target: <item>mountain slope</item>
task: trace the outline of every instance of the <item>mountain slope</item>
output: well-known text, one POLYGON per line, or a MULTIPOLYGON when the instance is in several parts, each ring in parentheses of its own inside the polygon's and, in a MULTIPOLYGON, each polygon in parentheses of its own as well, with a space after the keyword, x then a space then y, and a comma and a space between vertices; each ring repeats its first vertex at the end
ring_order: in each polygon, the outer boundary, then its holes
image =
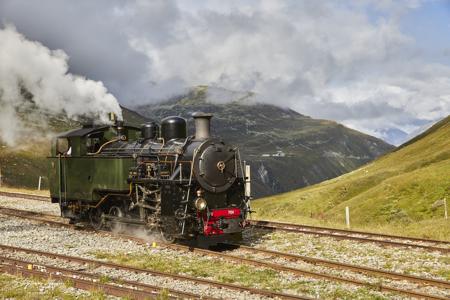
POLYGON ((450 222, 443 220, 443 208, 438 200, 446 198, 450 203, 450 115, 417 137, 403 145, 394 151, 355 171, 317 185, 287 193, 254 201, 253 207, 257 212, 257 218, 299 222, 325 222, 342 224, 344 219, 344 206, 350 206, 352 225, 359 226, 389 224, 397 226, 400 233, 411 233, 431 237, 450 239, 450 222))
MULTIPOLYGON (((38 183, 39 176, 47 176, 47 163, 46 158, 50 149, 50 138, 41 138, 34 141, 22 141, 18 147, 11 148, 5 145, 0 142, 0 167, 3 183, 9 186, 31 188, 36 188, 38 183)), ((36 128, 47 134, 51 132, 55 133, 67 131, 81 126, 81 123, 59 116, 55 116, 43 115, 49 125, 49 128, 36 128)), ((133 111, 126 108, 122 107, 123 116, 125 121, 129 124, 138 126, 147 120, 146 118, 133 111)), ((43 183, 43 188, 46 188, 48 185, 45 177, 43 183)))
POLYGON ((223 94, 216 96, 210 94, 207 102, 208 87, 198 87, 187 95, 176 98, 162 104, 141 106, 137 108, 140 113, 157 121, 170 115, 179 115, 185 117, 188 121, 191 134, 194 130, 191 114, 196 111, 210 112, 214 114, 212 121, 212 134, 238 146, 244 157, 252 166, 253 172, 255 197, 283 192, 323 181, 350 171, 370 161, 393 148, 393 147, 380 140, 345 127, 332 121, 314 119, 300 114, 292 110, 265 104, 248 105, 251 93, 238 93, 228 92, 233 102, 225 101, 223 94))

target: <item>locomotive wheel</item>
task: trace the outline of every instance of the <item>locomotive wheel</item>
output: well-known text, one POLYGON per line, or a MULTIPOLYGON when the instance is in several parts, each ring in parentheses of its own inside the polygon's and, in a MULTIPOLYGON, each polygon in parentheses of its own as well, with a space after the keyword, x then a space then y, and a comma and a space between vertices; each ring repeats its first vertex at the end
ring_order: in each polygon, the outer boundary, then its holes
POLYGON ((176 238, 176 234, 179 230, 178 231, 177 221, 173 218, 175 217, 167 217, 162 216, 160 222, 159 228, 160 234, 163 240, 167 243, 171 243, 175 242, 176 238))
MULTIPOLYGON (((123 217, 124 215, 124 214, 121 208, 117 206, 112 206, 109 211, 109 215, 113 217, 123 217)), ((120 232, 124 231, 126 225, 120 222, 114 222, 114 220, 111 224, 111 230, 118 232, 120 232)))
POLYGON ((90 224, 95 230, 99 230, 103 228, 103 226, 104 226, 102 217, 103 213, 100 209, 96 208, 91 208, 89 211, 89 216, 90 224))
POLYGON ((174 235, 167 233, 166 233, 162 230, 160 231, 161 235, 161 236, 164 242, 168 243, 172 243, 175 242, 176 239, 174 235))

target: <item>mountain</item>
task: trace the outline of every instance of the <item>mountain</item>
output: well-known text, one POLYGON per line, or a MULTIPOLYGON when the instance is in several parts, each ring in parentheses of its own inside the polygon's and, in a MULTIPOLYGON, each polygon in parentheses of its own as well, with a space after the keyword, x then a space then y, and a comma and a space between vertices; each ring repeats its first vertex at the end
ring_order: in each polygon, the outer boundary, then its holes
POLYGON ((377 136, 381 137, 384 141, 386 141, 391 144, 397 146, 401 144, 405 141, 407 140, 407 138, 408 134, 405 132, 399 129, 395 128, 384 128, 386 129, 381 129, 376 131, 377 136))
POLYGON ((140 125, 144 123, 149 121, 149 119, 143 116, 137 112, 133 110, 131 110, 125 107, 121 106, 122 110, 123 118, 126 124, 129 125, 140 127, 140 125))
POLYGON ((252 93, 240 93, 214 89, 203 86, 191 90, 188 94, 174 98, 164 103, 146 105, 135 108, 143 115, 156 121, 171 115, 177 115, 187 118, 191 134, 194 130, 191 114, 196 111, 210 112, 214 114, 212 121, 212 134, 239 147, 243 157, 252 166, 253 192, 256 197, 264 196, 287 191, 333 178, 356 168, 393 149, 394 147, 378 139, 345 127, 333 121, 313 119, 298 113, 292 110, 266 104, 252 104, 252 93))
MULTIPOLYGON (((43 137, 32 142, 28 141, 23 141, 16 147, 12 148, 5 145, 0 142, 0 170, 2 177, 2 182, 9 186, 31 188, 37 188, 39 176, 47 176, 47 164, 46 157, 50 150, 50 139, 43 137)), ((43 115, 42 117, 46 119, 46 123, 50 126, 43 128, 36 128, 45 133, 41 136, 48 136, 48 133, 55 133, 67 131, 82 126, 79 122, 71 120, 63 116, 57 116, 43 115)), ((135 112, 124 107, 122 107, 123 116, 126 124, 139 125, 147 121, 147 119, 135 112)), ((45 177, 43 183, 43 188, 49 187, 45 177)))
POLYGON ((421 134, 427 130, 439 121, 441 120, 433 120, 435 121, 430 121, 424 124, 409 134, 404 138, 403 143, 405 143, 413 139, 421 134))
POLYGON ((354 226, 368 226, 382 230, 390 230, 400 234, 408 234, 450 240, 450 221, 443 218, 443 198, 450 202, 450 115, 421 134, 390 153, 359 169, 331 180, 306 188, 254 201, 253 207, 257 212, 257 218, 294 222, 342 224, 344 219, 344 208, 349 205, 351 213, 351 221, 354 226))
POLYGON ((393 145, 398 146, 412 139, 416 136, 420 134, 425 131, 439 121, 439 120, 427 121, 429 122, 423 121, 421 122, 425 122, 416 129, 408 134, 404 131, 397 128, 385 128, 376 130, 375 134, 382 139, 387 142, 393 145))

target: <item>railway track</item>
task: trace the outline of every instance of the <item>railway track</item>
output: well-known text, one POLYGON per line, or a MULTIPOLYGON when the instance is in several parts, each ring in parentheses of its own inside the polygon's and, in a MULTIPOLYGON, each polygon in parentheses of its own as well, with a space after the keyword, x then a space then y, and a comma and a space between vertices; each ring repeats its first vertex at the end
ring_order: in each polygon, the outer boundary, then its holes
MULTIPOLYGON (((96 290, 100 290, 109 295, 121 297, 128 297, 134 299, 144 299, 153 298, 165 292, 170 299, 198 299, 199 295, 194 294, 171 289, 166 289, 149 284, 145 284, 135 281, 131 281, 108 278, 108 283, 102 283, 102 277, 98 275, 94 275, 86 272, 77 271, 65 268, 57 267, 20 259, 16 259, 0 255, 0 271, 14 275, 19 275, 24 277, 41 278, 57 280, 63 282, 70 282, 73 287, 89 291, 96 290)), ((19 249, 12 249, 16 252, 19 249)), ((5 250, 5 248, 0 249, 5 250)))
POLYGON ((316 235, 330 237, 337 239, 343 239, 354 240, 360 242, 367 242, 376 243, 388 246, 409 247, 423 249, 430 251, 438 251, 444 253, 450 253, 450 242, 437 240, 416 238, 383 234, 349 230, 329 228, 287 223, 256 220, 250 220, 249 222, 251 226, 258 228, 306 234, 316 235), (424 245, 425 242, 428 245, 424 245))
MULTIPOLYGON (((339 239, 346 239, 361 242, 366 242, 375 243, 387 246, 408 247, 422 249, 429 251, 438 251, 444 253, 450 253, 450 242, 438 240, 399 236, 351 230, 312 226, 288 223, 268 221, 258 220, 248 220, 249 224, 255 228, 259 228, 271 230, 276 230, 290 232, 323 236, 339 239)), ((14 197, 19 198, 49 202, 51 198, 44 196, 22 193, 0 192, 0 196, 14 197)))
MULTIPOLYGON (((372 284, 368 282, 356 279, 343 277, 291 267, 253 259, 198 248, 194 248, 176 244, 169 244, 164 246, 173 249, 214 256, 228 260, 244 263, 258 267, 264 267, 284 272, 288 272, 300 276, 324 280, 344 283, 364 287, 383 292, 388 292, 406 295, 411 297, 429 299, 447 299, 449 298, 422 293, 414 290, 409 290, 397 288, 381 284, 380 283, 372 284)), ((448 282, 431 279, 404 275, 400 274, 398 278, 403 277, 403 279, 426 285, 432 284, 432 285, 449 289, 450 285, 448 282)), ((392 273, 385 271, 377 270, 378 275, 384 275, 384 277, 394 278, 397 273, 392 273), (389 273, 389 276, 385 276, 389 273)), ((247 247, 253 252, 265 253, 264 251, 254 248, 247 247)), ((354 271, 358 270, 362 274, 363 269, 356 266, 352 266, 354 271)), ((339 268, 343 266, 339 263, 335 262, 334 267, 339 268)), ((279 257, 286 257, 290 254, 283 253, 279 257)), ((348 269, 349 264, 346 268, 341 269, 348 269)))
MULTIPOLYGON (((242 292, 247 292, 253 294, 274 298, 285 299, 312 299, 305 296, 293 295, 254 288, 225 283, 188 276, 132 267, 118 264, 110 263, 94 260, 85 259, 78 257, 66 256, 53 253, 3 245, 0 245, 0 249, 14 251, 18 251, 31 254, 35 254, 62 260, 71 261, 99 266, 100 267, 106 267, 138 273, 170 278, 175 280, 188 281, 197 284, 203 284, 218 288, 222 288, 242 292)), ((54 220, 58 217, 33 212, 1 208, 0 213, 1 214, 27 219, 44 223, 53 226, 60 226, 77 229, 81 229, 79 227, 59 221, 54 220)), ((142 244, 147 244, 146 240, 132 236, 117 234, 118 237, 129 239, 142 244)), ((109 232, 100 232, 92 230, 94 232, 110 235, 112 234, 109 232)))
MULTIPOLYGON (((102 268, 127 271, 128 272, 138 274, 145 274, 174 279, 180 281, 187 281, 196 284, 201 284, 219 288, 243 292, 275 298, 286 299, 312 299, 307 297, 292 295, 236 285, 188 276, 169 273, 134 267, 102 261, 83 258, 23 248, 4 245, 0 245, 0 250, 4 251, 25 253, 48 258, 61 260, 73 263, 74 262, 96 268, 102 268)), ((33 270, 45 269, 55 271, 51 273, 74 274, 80 277, 85 277, 98 278, 98 276, 83 272, 70 270, 68 269, 45 265, 38 263, 22 261, 15 259, 8 258, 3 255, 0 259, 1 266, 6 265, 18 265, 23 267, 30 268, 30 263, 33 270)), ((128 281, 121 279, 112 279, 112 282, 125 284, 141 290, 138 292, 144 292, 147 298, 149 297, 148 291, 160 292, 163 288, 140 283, 133 281, 128 281)), ((198 295, 165 288, 171 294, 185 298, 199 298, 203 295, 198 295)), ((205 297, 208 299, 212 297, 205 297)))
MULTIPOLYGON (((288 272, 300 276, 332 281, 361 286, 384 292, 389 292, 402 294, 417 298, 438 299, 447 299, 442 297, 426 294, 413 290, 407 290, 380 284, 372 284, 365 281, 322 273, 271 263, 266 261, 256 260, 219 252, 176 244, 163 244, 162 246, 170 249, 208 255, 213 256, 227 260, 245 264, 268 268, 283 272, 288 272)), ((409 275, 353 265, 301 256, 239 245, 229 245, 226 246, 238 247, 248 252, 264 254, 291 260, 302 260, 307 262, 337 269, 341 269, 373 276, 380 276, 391 279, 399 280, 406 280, 416 284, 433 286, 446 289, 450 289, 450 283, 445 281, 409 275)), ((0 213, 47 223, 51 225, 70 227, 75 227, 72 225, 55 221, 58 217, 51 215, 39 214, 41 213, 10 209, 0 208, 0 213)), ((133 240, 139 243, 148 243, 144 240, 133 236, 119 234, 118 236, 124 238, 133 240)))
POLYGON ((0 196, 3 196, 15 198, 21 198, 33 200, 48 202, 50 202, 50 197, 46 196, 37 195, 33 194, 22 193, 16 192, 8 192, 0 191, 0 196))
POLYGON ((230 244, 224 244, 223 245, 230 248, 238 248, 247 252, 259 254, 265 254, 270 256, 284 258, 293 261, 302 261, 316 265, 346 270, 369 275, 381 276, 396 280, 404 280, 424 285, 429 285, 446 289, 450 289, 450 282, 441 280, 410 275, 378 269, 337 262, 335 261, 321 259, 304 256, 265 249, 250 247, 242 245, 230 244))

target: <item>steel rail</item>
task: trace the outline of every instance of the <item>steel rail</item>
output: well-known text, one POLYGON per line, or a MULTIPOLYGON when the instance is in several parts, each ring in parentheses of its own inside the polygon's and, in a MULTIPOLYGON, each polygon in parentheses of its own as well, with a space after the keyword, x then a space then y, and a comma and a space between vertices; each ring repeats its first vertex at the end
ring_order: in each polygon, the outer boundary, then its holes
MULTIPOLYGON (((376 243, 389 246, 408 247, 428 250, 431 251, 436 251, 444 253, 450 253, 450 248, 445 248, 433 246, 423 245, 412 243, 399 242, 387 240, 382 240, 373 238, 365 237, 352 236, 351 234, 359 234, 363 235, 363 233, 356 233, 351 231, 339 230, 339 233, 333 233, 335 229, 327 229, 328 232, 318 231, 320 230, 315 231, 308 229, 303 229, 303 225, 282 223, 276 223, 265 221, 260 221, 250 220, 249 222, 251 226, 264 229, 275 230, 290 232, 307 234, 325 236, 330 237, 341 240, 353 240, 361 242, 365 242, 376 243)), ((406 237, 401 237, 391 236, 392 239, 396 238, 405 240, 409 239, 406 237)), ((445 245, 450 244, 444 241, 437 241, 433 243, 440 243, 445 245)), ((371 236, 376 236, 372 233, 365 233, 366 235, 371 236)), ((431 239, 426 242, 432 241, 431 239)))
POLYGON ((450 282, 448 281, 405 274, 367 267, 327 260, 304 256, 288 253, 265 249, 245 246, 243 245, 229 244, 223 243, 224 246, 238 248, 242 250, 259 254, 266 254, 291 260, 303 261, 309 263, 316 265, 320 265, 337 269, 345 269, 350 271, 372 275, 383 276, 387 278, 405 280, 416 283, 426 285, 430 285, 441 288, 450 289, 450 282))
POLYGON ((116 286, 99 283, 94 283, 91 281, 73 278, 57 274, 49 274, 42 272, 34 270, 29 270, 21 268, 14 266, 10 266, 0 265, 0 272, 6 273, 17 276, 18 275, 23 277, 34 278, 38 278, 53 279, 64 282, 70 280, 73 282, 73 287, 84 290, 91 291, 96 289, 100 289, 105 293, 111 295, 119 297, 128 297, 132 294, 134 299, 148 299, 149 295, 143 292, 116 286))
MULTIPOLYGON (((30 211, 16 209, 8 208, 0 206, 0 214, 14 217, 23 218, 30 220, 35 221, 42 223, 59 227, 76 228, 82 228, 72 224, 64 223, 65 219, 58 216, 41 213, 30 211), (61 220, 55 220, 59 218, 61 220)), ((91 230, 94 231, 96 230, 91 230)))
MULTIPOLYGON (((12 275, 29 275, 52 279, 56 279, 60 281, 65 281, 69 280, 73 283, 74 287, 86 290, 100 289, 107 294, 122 297, 131 297, 134 299, 148 299, 150 295, 153 297, 158 295, 164 290, 168 292, 171 299, 198 299, 201 295, 179 291, 172 289, 168 289, 138 282, 112 278, 108 278, 108 283, 101 283, 101 276, 91 274, 84 272, 46 265, 47 264, 37 263, 6 257, 0 255, 0 268, 12 275), (125 288, 125 285, 130 286, 125 288)), ((208 299, 216 299, 214 298, 208 297, 208 299)))
POLYGON ((221 288, 233 290, 271 297, 277 297, 283 299, 312 299, 308 297, 286 294, 267 290, 241 286, 235 284, 223 283, 207 279, 198 278, 185 275, 175 274, 124 265, 96 260, 53 253, 30 249, 18 247, 3 245, 0 244, 0 249, 7 251, 21 252, 48 257, 55 259, 59 259, 67 261, 80 263, 98 267, 103 267, 137 273, 169 278, 182 281, 187 281, 199 284, 209 285, 217 288, 221 288))
POLYGON ((14 198, 22 198, 32 200, 42 201, 45 202, 49 202, 51 201, 49 196, 44 196, 33 194, 24 193, 16 192, 8 192, 0 191, 0 196, 4 196, 14 198))
POLYGON ((258 220, 248 220, 251 224, 255 223, 257 225, 272 225, 285 226, 297 228, 302 228, 316 230, 320 230, 338 232, 347 234, 351 234, 370 235, 375 237, 379 237, 395 239, 415 241, 421 242, 432 243, 444 244, 445 245, 450 246, 450 242, 442 240, 429 239, 423 238, 412 237, 393 235, 371 232, 344 229, 315 226, 299 224, 272 221, 258 220))

